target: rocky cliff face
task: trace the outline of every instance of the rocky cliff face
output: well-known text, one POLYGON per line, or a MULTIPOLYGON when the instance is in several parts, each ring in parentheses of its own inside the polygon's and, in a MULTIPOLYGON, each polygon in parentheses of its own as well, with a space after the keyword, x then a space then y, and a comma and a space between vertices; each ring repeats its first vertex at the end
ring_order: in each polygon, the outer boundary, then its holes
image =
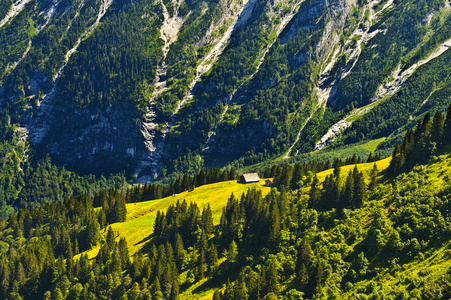
MULTIPOLYGON (((392 102, 421 68, 432 68, 433 60, 445 56, 450 37, 450 7, 444 1, 382 0, 365 1, 341 0, 157 1, 87 0, 31 1, 19 0, 10 7, 0 7, 0 105, 17 125, 22 137, 29 140, 37 156, 49 153, 60 164, 78 171, 97 174, 124 170, 142 182, 152 180, 168 171, 191 171, 197 167, 233 164, 248 165, 267 159, 287 158, 297 154, 321 149, 343 137, 345 144, 391 135, 396 129, 410 124, 427 110, 443 108, 447 103, 427 99, 407 100, 403 110, 392 102), (402 117, 373 132, 363 126, 385 117, 383 110, 372 110, 384 104, 402 117)), ((443 93, 446 79, 436 79, 436 91, 443 93)), ((416 93, 422 86, 415 86, 410 93, 416 93)))

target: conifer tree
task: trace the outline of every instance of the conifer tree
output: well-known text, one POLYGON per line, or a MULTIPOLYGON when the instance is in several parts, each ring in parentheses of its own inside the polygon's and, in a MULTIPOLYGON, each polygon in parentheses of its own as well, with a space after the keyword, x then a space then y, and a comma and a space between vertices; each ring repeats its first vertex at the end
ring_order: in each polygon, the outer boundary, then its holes
POLYGON ((273 202, 270 211, 271 211, 270 218, 268 243, 271 248, 275 248, 278 244, 280 227, 280 213, 277 205, 273 202))
POLYGON ((367 163, 372 162, 374 161, 373 152, 370 152, 370 153, 367 159, 367 163))
POLYGON ((306 294, 310 299, 320 287, 321 284, 323 280, 323 269, 321 261, 317 258, 317 262, 315 267, 314 267, 308 283, 306 287, 306 294))
POLYGON ((179 288, 178 284, 176 280, 173 280, 172 284, 171 293, 169 297, 170 300, 177 300, 179 297, 179 288))
POLYGON ((110 250, 114 248, 115 242, 115 236, 114 232, 110 226, 108 229, 107 235, 106 238, 106 243, 108 246, 108 247, 110 250))
POLYGON ((217 249, 215 243, 211 243, 211 245, 207 252, 206 259, 208 267, 208 271, 209 275, 211 275, 216 271, 218 259, 218 254, 217 249))
POLYGON ((227 169, 223 169, 225 170, 221 173, 221 176, 220 181, 228 181, 229 175, 227 169))
POLYGON ((304 174, 304 172, 302 164, 298 163, 296 163, 294 167, 293 175, 291 181, 291 189, 294 190, 299 189, 300 187, 300 183, 304 174))
POLYGON ((451 104, 450 104, 447 111, 446 116, 444 123, 444 140, 447 141, 451 140, 451 104))
POLYGON ((414 147, 415 145, 415 138, 414 133, 412 129, 409 129, 406 134, 404 138, 403 142, 401 146, 401 150, 405 155, 410 153, 414 147))
POLYGON ((305 263, 302 263, 299 269, 296 274, 296 281, 295 279, 297 289, 301 291, 303 291, 305 288, 307 284, 309 279, 309 275, 305 263))
POLYGON ((280 176, 277 177, 277 181, 275 182, 275 186, 280 187, 285 186, 283 187, 288 188, 291 186, 292 174, 292 167, 289 165, 284 165, 281 172, 280 176))
POLYGON ((177 232, 175 236, 174 247, 174 253, 176 265, 179 270, 183 268, 184 267, 185 259, 185 252, 183 244, 183 241, 179 233, 177 232))
POLYGON ((232 263, 236 261, 238 254, 238 249, 237 245, 233 239, 229 246, 227 253, 227 257, 230 262, 232 262, 232 263))
POLYGON ((86 240, 85 241, 85 248, 83 249, 89 249, 96 245, 97 245, 100 235, 100 226, 96 218, 90 218, 86 227, 84 237, 85 235, 86 240))
POLYGON ((201 249, 198 256, 197 265, 197 280, 201 280, 205 278, 205 275, 204 268, 206 260, 205 257, 205 253, 204 249, 201 249))
POLYGON ((118 249, 121 259, 121 264, 123 269, 128 268, 130 262, 129 259, 129 254, 127 242, 125 238, 123 237, 121 237, 118 244, 118 249))
POLYGON ((429 135, 432 127, 431 119, 431 115, 430 112, 427 112, 424 118, 420 128, 419 134, 424 135, 429 135))
POLYGON ((207 237, 213 233, 214 226, 213 222, 213 218, 211 208, 209 203, 203 210, 202 215, 202 228, 207 236, 207 237))
POLYGON ((434 115, 431 133, 431 137, 432 141, 437 143, 438 145, 439 143, 440 145, 444 130, 444 118, 442 114, 440 112, 436 111, 436 113, 434 115))
POLYGON ((279 292, 279 276, 278 271, 274 262, 275 261, 271 261, 268 270, 266 274, 267 292, 268 293, 273 293, 277 295, 279 292))
POLYGON ((357 167, 355 167, 354 170, 353 175, 354 187, 352 208, 360 208, 363 204, 363 203, 366 199, 366 195, 367 187, 365 182, 363 173, 358 171, 357 167))
POLYGON ((368 187, 370 191, 374 191, 377 185, 377 177, 378 171, 376 162, 375 164, 374 162, 370 177, 370 183, 368 187))
POLYGON ((354 178, 352 172, 353 171, 350 171, 346 179, 346 181, 340 195, 340 207, 342 208, 346 208, 350 207, 353 201, 354 197, 354 178))
POLYGON ((392 156, 392 159, 390 163, 389 169, 391 174, 395 174, 400 171, 403 166, 405 162, 405 158, 404 153, 400 148, 398 144, 396 143, 392 156))
POLYGON ((319 186, 319 180, 316 174, 315 175, 311 184, 311 188, 309 194, 310 198, 309 203, 309 208, 315 208, 317 207, 320 200, 321 192, 319 186))
POLYGON ((249 296, 248 291, 245 280, 244 271, 240 272, 240 273, 236 282, 236 285, 234 289, 234 299, 248 299, 249 296))
POLYGON ((126 220, 126 213, 127 215, 126 207, 124 199, 121 198, 116 196, 115 199, 116 200, 114 208, 114 213, 115 217, 114 221, 117 222, 125 222, 126 220))

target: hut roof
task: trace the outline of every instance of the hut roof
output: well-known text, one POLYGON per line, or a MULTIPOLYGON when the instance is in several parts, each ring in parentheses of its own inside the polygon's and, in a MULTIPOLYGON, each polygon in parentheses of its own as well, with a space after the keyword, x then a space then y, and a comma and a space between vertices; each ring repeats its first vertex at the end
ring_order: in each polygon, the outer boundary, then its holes
POLYGON ((259 182, 260 180, 260 178, 258 174, 256 173, 246 173, 248 174, 243 174, 242 177, 243 181, 247 183, 255 182, 259 182))

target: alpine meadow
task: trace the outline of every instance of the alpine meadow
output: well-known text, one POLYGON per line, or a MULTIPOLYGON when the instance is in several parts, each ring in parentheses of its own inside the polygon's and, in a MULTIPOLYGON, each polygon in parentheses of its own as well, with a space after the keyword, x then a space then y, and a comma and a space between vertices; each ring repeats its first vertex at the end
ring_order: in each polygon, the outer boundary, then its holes
POLYGON ((86 300, 90 299, 151 300, 301 300, 340 299, 352 300, 451 299, 451 0, 0 0, 0 300, 86 300))

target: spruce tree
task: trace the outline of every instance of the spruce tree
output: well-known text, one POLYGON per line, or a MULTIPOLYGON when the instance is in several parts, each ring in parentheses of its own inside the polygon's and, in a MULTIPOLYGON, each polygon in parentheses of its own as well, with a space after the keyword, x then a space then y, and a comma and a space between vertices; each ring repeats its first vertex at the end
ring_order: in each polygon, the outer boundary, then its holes
POLYGON ((267 292, 268 293, 274 293, 276 296, 279 292, 279 276, 278 271, 274 262, 275 261, 271 261, 268 270, 266 274, 267 292))
POLYGON ((184 267, 185 261, 185 252, 183 244, 183 241, 179 233, 177 232, 175 236, 174 247, 174 253, 176 265, 179 270, 180 270, 184 267))
POLYGON ((234 299, 248 299, 249 296, 248 291, 245 280, 244 272, 243 271, 239 274, 234 290, 234 299))
POLYGON ((370 191, 374 191, 377 185, 377 177, 378 171, 376 162, 375 164, 374 162, 370 177, 370 183, 368 187, 370 191))
POLYGON ((436 144, 440 144, 444 130, 444 120, 443 116, 440 112, 436 111, 435 115, 434 115, 431 133, 431 137, 432 141, 438 143, 436 144))
POLYGON ((321 284, 323 280, 323 269, 321 261, 317 258, 317 262, 315 267, 314 267, 308 283, 306 287, 306 294, 309 299, 315 294, 320 287, 321 284))
POLYGON ((209 203, 203 210, 202 215, 201 221, 202 223, 202 228, 205 232, 207 236, 207 237, 213 233, 214 226, 213 222, 213 218, 211 208, 209 203))
POLYGON ((317 207, 320 200, 321 195, 321 191, 319 187, 319 180, 316 174, 315 175, 311 184, 311 188, 309 194, 310 197, 309 202, 309 208, 315 208, 317 207))
POLYGON ((197 265, 197 280, 201 280, 205 278, 205 272, 204 268, 206 260, 205 257, 205 253, 204 249, 201 249, 198 256, 197 265))
POLYGON ((396 174, 401 170, 404 165, 405 161, 404 151, 401 151, 401 150, 398 144, 396 143, 392 156, 392 159, 390 163, 389 170, 391 174, 396 174))
POLYGON ((294 190, 299 189, 300 187, 300 183, 304 174, 304 172, 302 164, 298 163, 296 163, 294 167, 293 175, 291 181, 291 189, 294 190))
POLYGON ((354 187, 352 208, 360 208, 363 204, 363 203, 366 199, 366 195, 367 187, 365 182, 363 173, 358 171, 356 166, 353 173, 353 175, 354 187))
POLYGON ((354 182, 352 174, 352 171, 350 171, 347 177, 343 188, 340 195, 340 208, 348 208, 350 207, 353 200, 354 194, 354 182))
POLYGON ((447 111, 446 117, 444 123, 444 140, 446 141, 450 141, 451 139, 451 104, 450 104, 447 111))
POLYGON ((237 245, 233 239, 231 243, 229 246, 227 253, 227 257, 229 261, 233 263, 234 262, 236 261, 238 254, 238 249, 237 245))
POLYGON ((217 267, 218 261, 218 255, 217 248, 215 244, 216 243, 211 243, 211 245, 207 252, 206 259, 208 267, 208 272, 210 276, 215 272, 217 267))

